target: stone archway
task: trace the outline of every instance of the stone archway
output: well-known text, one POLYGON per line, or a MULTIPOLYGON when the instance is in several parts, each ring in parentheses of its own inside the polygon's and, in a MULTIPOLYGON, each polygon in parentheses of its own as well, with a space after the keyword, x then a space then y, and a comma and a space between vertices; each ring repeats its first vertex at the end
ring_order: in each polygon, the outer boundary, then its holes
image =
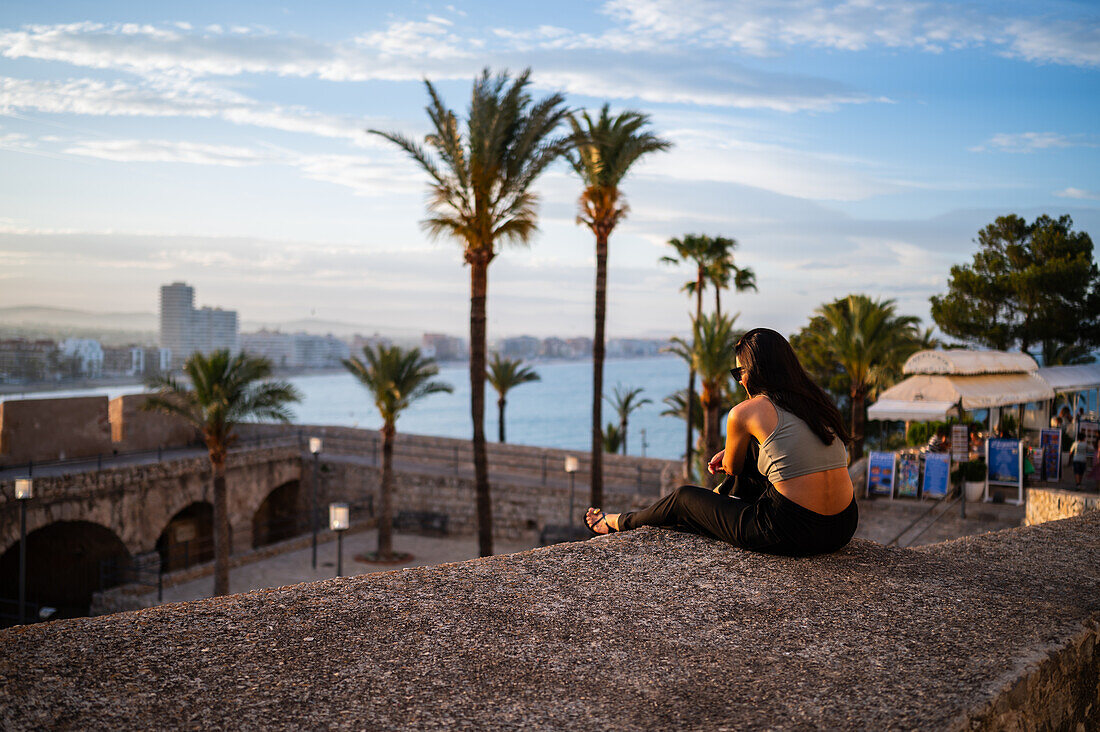
POLYGON ((299 535, 307 529, 307 522, 301 506, 301 488, 299 480, 291 480, 277 487, 270 492, 253 515, 252 526, 252 547, 257 548, 299 535))
MULTIPOLYGON (((47 525, 29 533, 27 537, 26 566, 26 599, 30 606, 49 606, 57 609, 51 619, 81 617, 88 614, 93 593, 117 584, 120 573, 114 569, 129 564, 130 554, 125 545, 113 531, 99 524, 86 521, 59 521, 47 525)), ((0 556, 0 597, 12 600, 11 608, 17 609, 19 566, 19 546, 17 542, 0 556)))
POLYGON ((155 547, 161 558, 161 571, 167 573, 212 560, 214 556, 213 517, 213 505, 205 501, 198 501, 190 504, 172 517, 158 539, 155 547))

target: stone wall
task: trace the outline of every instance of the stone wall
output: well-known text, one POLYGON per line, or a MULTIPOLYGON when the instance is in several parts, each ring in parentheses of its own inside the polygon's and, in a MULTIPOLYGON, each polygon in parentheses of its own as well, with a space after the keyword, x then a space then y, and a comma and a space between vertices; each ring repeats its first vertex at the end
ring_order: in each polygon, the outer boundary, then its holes
POLYGON ((1100 510, 1100 494, 1075 492, 1056 488, 1027 488, 1025 525, 1029 526, 1080 515, 1092 511, 1100 510))
POLYGON ((110 454, 113 448, 109 424, 108 401, 105 396, 63 399, 15 400, 0 402, 0 465, 16 465, 25 463, 110 454))
MULTIPOLYGON (((555 480, 567 481, 569 476, 563 471, 566 456, 576 457, 580 466, 574 477, 578 494, 588 491, 590 462, 587 451, 582 451, 490 442, 486 444, 489 467, 494 481, 500 475, 545 483, 555 480)), ((322 437, 324 457, 335 455, 368 458, 376 463, 380 460, 381 440, 379 431, 346 427, 302 425, 243 424, 237 430, 243 440, 266 438, 294 439, 305 452, 310 437, 322 437)), ((472 470, 472 448, 469 440, 397 432, 394 454, 395 464, 400 470, 403 463, 421 469, 448 470, 458 474, 472 470)), ((604 454, 603 461, 605 487, 613 485, 635 487, 663 494, 682 483, 682 462, 663 459, 604 454)))
MULTIPOLYGON (((87 521, 109 528, 125 544, 132 555, 154 550, 158 538, 173 516, 194 502, 212 502, 209 460, 203 456, 158 463, 130 465, 53 477, 35 477, 35 497, 28 506, 26 531, 30 532, 56 522, 69 521, 87 521)), ((234 552, 251 550, 253 515, 273 488, 301 478, 301 454, 292 448, 267 448, 230 453, 227 463, 230 519, 234 552)), ((19 511, 15 501, 13 481, 0 482, 0 555, 19 540, 19 511)))
POLYGON ((150 729, 181 718, 195 728, 232 729, 272 726, 336 729, 873 730, 1100 729, 1100 512, 1079 517, 970 537, 915 551, 856 540, 834 554, 802 558, 762 555, 690 534, 651 527, 509 555, 312 582, 98 617, 58 621, 0 630, 0 729, 56 728, 74 719, 93 729, 150 729))
MULTIPOLYGON (((569 482, 561 477, 550 477, 547 482, 504 475, 491 480, 493 531, 496 538, 523 540, 535 538, 547 527, 568 524, 579 527, 588 503, 589 494, 587 486, 575 485, 572 518, 568 519, 570 496, 569 482)), ((471 476, 457 475, 449 471, 428 472, 403 469, 395 475, 394 511, 425 511, 447 514, 450 534, 474 534, 477 529, 474 480, 471 476)), ((333 455, 322 461, 321 489, 324 505, 330 501, 345 500, 353 504, 353 516, 365 517, 365 506, 380 506, 381 469, 373 465, 360 463, 333 455)), ((657 486, 642 487, 617 483, 604 486, 608 510, 634 510, 645 507, 660 496, 657 486)), ((308 478, 313 472, 307 469, 304 473, 308 478)))
POLYGON ((198 430, 181 419, 160 413, 142 411, 141 406, 149 396, 142 394, 120 396, 110 401, 109 408, 109 418, 114 449, 120 452, 126 452, 183 446, 200 440, 201 436, 198 430))

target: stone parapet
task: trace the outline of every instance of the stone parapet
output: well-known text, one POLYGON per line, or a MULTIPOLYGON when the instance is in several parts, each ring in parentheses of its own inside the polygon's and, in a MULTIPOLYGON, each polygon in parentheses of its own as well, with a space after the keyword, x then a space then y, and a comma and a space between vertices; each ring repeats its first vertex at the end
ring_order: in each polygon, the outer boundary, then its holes
POLYGON ((1027 488, 1025 525, 1032 525, 1081 515, 1085 513, 1100 510, 1100 493, 1084 493, 1055 488, 1027 488))
POLYGON ((175 720, 196 728, 481 729, 569 730, 764 729, 934 729, 938 730, 1095 729, 1100 723, 1098 635, 1100 627, 1100 511, 1075 518, 970 537, 916 551, 856 540, 835 555, 793 559, 756 554, 693 535, 653 528, 467 562, 334 579, 100 617, 60 621, 0 631, 0 728, 64 727, 149 729, 175 720))

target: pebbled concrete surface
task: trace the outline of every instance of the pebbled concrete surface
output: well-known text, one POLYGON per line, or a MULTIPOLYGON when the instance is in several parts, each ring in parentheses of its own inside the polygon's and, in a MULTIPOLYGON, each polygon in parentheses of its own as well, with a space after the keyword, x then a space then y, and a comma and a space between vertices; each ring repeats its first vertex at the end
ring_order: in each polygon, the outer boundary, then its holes
POLYGON ((1031 667, 1100 619, 1100 518, 1098 514, 968 538, 919 550, 889 548, 859 539, 837 555, 800 559, 753 554, 701 537, 652 528, 484 559, 309 583, 96 618, 68 620, 0 631, 0 728, 131 729, 156 727, 414 729, 960 729, 1031 667))

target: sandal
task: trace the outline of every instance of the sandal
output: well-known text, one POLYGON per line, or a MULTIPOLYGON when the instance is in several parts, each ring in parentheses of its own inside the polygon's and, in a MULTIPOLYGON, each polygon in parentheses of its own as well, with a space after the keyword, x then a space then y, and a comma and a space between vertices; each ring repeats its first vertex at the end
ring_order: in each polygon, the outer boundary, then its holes
POLYGON ((603 536, 608 534, 617 532, 619 530, 612 527, 607 521, 607 514, 600 509, 595 509, 599 517, 593 522, 589 522, 589 515, 586 513, 584 520, 585 525, 591 533, 599 536, 603 536), (607 530, 606 532, 598 532, 595 527, 599 525, 602 522, 607 530))

